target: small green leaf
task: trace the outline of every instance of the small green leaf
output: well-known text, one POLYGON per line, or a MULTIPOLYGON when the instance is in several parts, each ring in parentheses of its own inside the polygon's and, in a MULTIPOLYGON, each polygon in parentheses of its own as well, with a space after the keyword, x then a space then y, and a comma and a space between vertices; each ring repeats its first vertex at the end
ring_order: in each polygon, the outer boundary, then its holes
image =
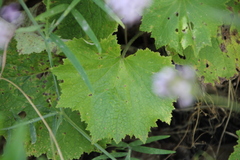
POLYGON ((171 154, 176 152, 174 151, 166 150, 154 148, 152 148, 144 146, 134 146, 130 148, 133 150, 141 153, 152 154, 158 154, 160 155, 165 154, 171 154))
MULTIPOLYGON (((46 50, 46 46, 43 38, 35 33, 33 32, 20 32, 16 33, 14 38, 16 39, 17 43, 17 50, 19 54, 26 54, 37 53, 41 53, 41 52, 46 50)), ((53 50, 57 46, 53 43, 50 43, 50 50, 53 50)))
POLYGON ((60 13, 64 11, 65 11, 68 6, 68 4, 60 4, 56 6, 55 6, 52 8, 44 12, 36 17, 35 20, 39 21, 43 21, 47 18, 51 17, 60 13))
POLYGON ((31 144, 35 144, 37 140, 37 136, 36 129, 34 125, 34 123, 30 123, 29 125, 30 133, 31 140, 31 144))
POLYGON ((34 32, 41 28, 43 25, 35 25, 37 26, 33 25, 35 26, 24 27, 18 28, 15 32, 15 33, 26 32, 34 32))

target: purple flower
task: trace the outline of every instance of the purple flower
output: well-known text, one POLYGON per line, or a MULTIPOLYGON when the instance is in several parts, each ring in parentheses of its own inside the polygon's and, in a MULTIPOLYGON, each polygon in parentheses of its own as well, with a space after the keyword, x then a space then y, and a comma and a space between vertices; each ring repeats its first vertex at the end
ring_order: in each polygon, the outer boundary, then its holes
POLYGON ((0 16, 5 20, 10 23, 14 24, 14 25, 18 26, 22 23, 23 17, 22 13, 20 11, 20 5, 17 3, 12 3, 8 5, 1 8, 0 12, 0 16))
POLYGON ((180 107, 186 107, 192 105, 195 99, 194 96, 196 96, 198 93, 200 89, 198 83, 197 85, 196 76, 194 69, 188 66, 177 66, 177 70, 172 67, 167 67, 163 68, 160 72, 156 73, 153 77, 153 92, 157 95, 164 98, 179 98, 178 101, 180 107))
POLYGON ((131 25, 135 23, 136 21, 140 20, 141 17, 145 8, 149 7, 151 3, 151 0, 105 0, 107 5, 121 18, 122 18, 123 23, 124 23, 127 25, 131 25))
POLYGON ((1 8, 0 11, 0 49, 4 49, 14 35, 15 31, 18 26, 20 26, 23 21, 23 17, 24 18, 22 14, 19 10, 20 9, 20 5, 16 3, 12 3, 8 5, 1 8))

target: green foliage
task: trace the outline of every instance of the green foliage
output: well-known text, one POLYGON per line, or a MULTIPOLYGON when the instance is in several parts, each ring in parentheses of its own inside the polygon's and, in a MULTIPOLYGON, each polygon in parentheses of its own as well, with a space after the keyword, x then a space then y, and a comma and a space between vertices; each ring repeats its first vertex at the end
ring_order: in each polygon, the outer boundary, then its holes
POLYGON ((103 54, 98 54, 94 47, 88 44, 81 39, 75 39, 67 44, 71 49, 79 61, 81 61, 83 66, 87 73, 94 89, 94 93, 89 91, 81 78, 77 73, 70 62, 66 60, 63 65, 53 69, 53 73, 57 75, 58 79, 62 80, 65 82, 60 84, 62 91, 61 98, 57 107, 62 108, 69 108, 80 111, 83 120, 88 124, 87 129, 91 132, 93 143, 104 138, 112 138, 118 143, 126 134, 130 135, 134 135, 144 141, 146 140, 150 127, 156 126, 155 121, 160 118, 163 121, 169 123, 171 118, 172 100, 162 99, 155 96, 151 91, 151 78, 153 73, 159 71, 162 67, 171 65, 170 58, 165 57, 161 57, 156 53, 148 51, 139 51, 135 54, 124 59, 120 56, 120 47, 116 42, 115 37, 112 36, 100 42, 103 49, 103 54))
POLYGON ((146 15, 143 16, 141 29, 152 33, 152 37, 156 39, 156 47, 167 46, 168 53, 172 56, 175 63, 193 65, 198 71, 199 76, 204 77, 205 83, 214 83, 215 81, 219 81, 218 77, 224 77, 229 78, 236 74, 235 68, 239 68, 239 36, 238 31, 240 31, 239 18, 239 2, 235 1, 228 2, 229 7, 233 8, 231 17, 226 4, 228 0, 222 0, 217 2, 214 0, 204 0, 200 1, 196 0, 193 1, 185 0, 183 1, 154 1, 154 3, 146 15), (224 24, 228 25, 230 24, 233 26, 229 27, 227 32, 219 27, 224 24), (227 34, 227 38, 223 38, 227 34))
MULTIPOLYGON (((125 156, 130 159, 130 152, 108 154, 104 149, 106 145, 112 139, 116 142, 115 146, 150 154, 171 154, 171 151, 142 147, 144 142, 149 143, 166 137, 148 137, 148 133, 158 119, 165 122, 170 123, 174 99, 162 99, 152 93, 152 75, 165 66, 173 66, 172 62, 183 65, 192 65, 197 69, 199 77, 203 77, 206 82, 215 83, 220 76, 229 79, 239 70, 240 50, 240 39, 239 35, 240 27, 239 0, 189 0, 175 1, 155 0, 144 16, 139 30, 150 32, 157 48, 165 46, 168 54, 166 57, 160 55, 149 50, 138 50, 135 54, 125 57, 121 53, 120 47, 117 43, 116 37, 111 35, 117 30, 117 22, 124 26, 108 7, 101 0, 45 0, 46 11, 35 19, 24 4, 23 0, 19 0, 34 25, 17 30, 16 39, 11 41, 7 51, 6 67, 0 80, 0 108, 6 117, 1 122, 2 126, 1 134, 11 143, 7 143, 6 152, 10 152, 11 145, 17 145, 16 149, 22 149, 19 153, 24 157, 30 155, 38 156, 45 154, 51 159, 60 159, 59 154, 50 139, 49 132, 39 116, 19 90, 4 79, 6 79, 18 85, 35 104, 51 128, 57 140, 64 159, 77 159, 85 152, 100 151, 110 158, 125 156), (24 125, 27 129, 25 139, 17 139, 11 142, 7 130, 11 132, 20 125, 24 125), (127 135, 141 139, 128 144, 120 141, 127 135), (62 57, 57 53, 59 47, 66 57, 62 57), (26 155, 21 145, 16 144, 23 143, 26 150, 26 155), (57 91, 61 89, 61 97, 57 91)), ((4 56, 0 53, 0 65, 4 64, 4 56)), ((236 159, 238 144, 231 158, 236 159)), ((16 134, 20 135, 24 132, 20 131, 16 134)), ((5 159, 12 159, 10 156, 5 159)), ((130 46, 131 42, 125 46, 130 46)))
MULTIPOLYGON (((19 54, 25 54, 38 53, 42 52, 46 50, 46 46, 43 38, 35 33, 31 32, 23 32, 19 33, 16 33, 15 38, 17 42, 17 49, 19 54)), ((51 44, 50 48, 51 50, 55 49, 56 51, 56 45, 52 43, 51 44)))
MULTIPOLYGON (((119 150, 126 151, 128 152, 116 152, 110 153, 115 157, 117 158, 121 157, 125 157, 125 160, 129 160, 133 159, 131 156, 131 152, 134 151, 142 153, 151 154, 157 154, 161 155, 166 154, 170 154, 175 153, 175 151, 171 151, 162 149, 153 148, 145 146, 140 146, 144 144, 143 143, 141 140, 137 140, 130 143, 121 142, 118 144, 113 143, 112 145, 118 149, 119 150)), ((145 145, 146 144, 156 141, 168 138, 170 136, 166 136, 163 135, 159 136, 155 136, 147 138, 145 145)), ((101 160, 109 158, 105 155, 101 155, 93 159, 94 160, 101 160)))
POLYGON ((228 58, 226 54, 222 52, 218 46, 218 43, 216 39, 212 39, 212 47, 208 46, 202 49, 197 57, 194 56, 192 48, 190 47, 184 50, 184 54, 186 58, 187 59, 181 59, 179 55, 175 54, 173 57, 174 62, 181 64, 186 64, 194 66, 198 69, 198 74, 205 77, 204 78, 204 79, 206 83, 214 83, 214 81, 219 81, 218 78, 221 77, 231 78, 233 75, 237 73, 235 69, 236 67, 234 59, 230 58, 228 58))
MULTIPOLYGON (((9 79, 21 87, 26 93, 31 98, 42 114, 46 115, 57 111, 55 107, 57 102, 56 89, 53 82, 53 76, 48 69, 49 65, 47 53, 42 53, 26 55, 20 55, 16 52, 15 43, 12 43, 8 51, 8 55, 7 64, 3 76, 9 79)), ((1 110, 5 115, 4 124, 3 128, 6 128, 14 125, 14 124, 22 119, 28 122, 29 132, 26 134, 30 137, 25 142, 26 151, 27 155, 32 155, 39 156, 46 152, 49 158, 53 158, 52 151, 48 149, 51 148, 51 145, 48 132, 46 128, 42 122, 38 120, 38 121, 34 123, 30 122, 38 116, 22 94, 10 84, 0 79, 0 98, 1 104, 0 106, 1 110)), ((55 115, 56 116, 52 116, 46 119, 55 133, 59 144, 63 152, 64 158, 67 159, 79 158, 83 152, 90 152, 95 150, 94 146, 67 122, 61 119, 61 115, 55 115)), ((66 114, 73 119, 76 124, 83 129, 87 126, 80 120, 79 112, 72 112, 66 109, 66 114)), ((59 57, 54 57, 54 61, 56 65, 59 64, 59 57)), ((6 132, 2 134, 6 137, 8 137, 6 132)))
MULTIPOLYGON (((96 5, 93 1, 89 0, 81 0, 75 8, 78 12, 82 14, 86 21, 92 29, 94 33, 98 39, 105 38, 116 30, 117 24, 109 18, 103 10, 96 5)), ((60 25, 58 25, 58 29, 55 33, 63 38, 67 39, 78 38, 82 37, 86 39, 88 38, 86 35, 84 30, 80 27, 78 23, 72 15, 70 14, 62 21, 60 25)), ((64 4, 68 4, 72 1, 64 0, 57 0, 52 1, 52 6, 56 6, 64 4)))
POLYGON ((81 76, 83 81, 84 81, 90 90, 93 91, 91 84, 89 81, 88 77, 79 60, 78 61, 76 57, 71 51, 60 38, 53 34, 51 34, 51 37, 52 41, 53 41, 61 48, 63 52, 70 61, 81 76))
POLYGON ((200 50, 204 47, 212 45, 211 41, 211 37, 215 37, 218 26, 223 24, 222 15, 230 14, 225 4, 228 0, 220 0, 216 2, 215 0, 188 0, 178 1, 172 0, 168 1, 160 0, 156 0, 151 7, 148 12, 143 18, 142 22, 141 29, 145 31, 152 32, 152 37, 154 37, 156 41, 157 48, 167 45, 176 50, 180 54, 182 54, 183 50, 190 46, 193 48, 195 55, 198 55, 200 50))
MULTIPOLYGON (((239 143, 235 146, 234 147, 234 152, 230 155, 229 160, 235 160, 239 159, 240 155, 240 139, 238 139, 237 143, 239 143)), ((237 133, 238 137, 240 137, 240 130, 238 130, 237 133)))

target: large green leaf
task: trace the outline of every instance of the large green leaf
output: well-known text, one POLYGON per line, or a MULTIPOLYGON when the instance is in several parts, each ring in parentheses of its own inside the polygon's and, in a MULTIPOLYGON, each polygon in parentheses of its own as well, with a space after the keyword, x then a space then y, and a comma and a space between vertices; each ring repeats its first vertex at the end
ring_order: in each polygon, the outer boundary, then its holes
POLYGON ((222 18, 229 14, 229 10, 226 9, 225 3, 229 0, 180 0, 182 1, 174 0, 155 0, 148 12, 144 15, 142 21, 141 30, 151 32, 152 36, 155 40, 157 48, 159 48, 162 46, 168 45, 182 55, 182 50, 191 45, 196 56, 204 46, 212 46, 211 37, 215 37, 217 32, 217 27, 222 24, 222 18))
POLYGON ((52 69, 54 74, 56 74, 59 80, 63 80, 65 82, 61 84, 62 92, 61 98, 57 107, 71 108, 71 109, 80 111, 82 119, 88 124, 87 129, 91 132, 93 143, 104 138, 112 138, 118 143, 126 134, 133 135, 145 142, 146 139, 151 126, 156 126, 156 120, 160 119, 165 122, 169 123, 171 119, 171 112, 173 108, 172 104, 173 100, 159 98, 152 93, 151 86, 153 73, 159 71, 162 67, 171 65, 171 59, 166 57, 161 57, 158 53, 154 53, 148 50, 143 51, 139 51, 134 55, 132 55, 124 59, 120 55, 120 47, 117 43, 115 37, 110 36, 109 38, 102 41, 101 45, 103 49, 103 53, 99 55, 94 46, 91 46, 81 39, 75 39, 71 42, 67 42, 68 47, 72 50, 75 55, 82 64, 88 75, 94 90, 94 94, 89 91, 81 78, 77 73, 72 64, 67 59, 64 63, 64 65, 52 69))
MULTIPOLYGON (((110 19, 108 15, 91 0, 82 0, 76 5, 75 9, 80 12, 85 19, 86 21, 89 25, 98 39, 105 38, 110 34, 112 34, 117 28, 117 23, 110 19)), ((70 13, 60 24, 57 29, 56 34, 62 36, 62 38, 71 39, 74 37, 78 38, 82 37, 87 38, 87 37, 84 30, 83 30, 75 19, 70 13)), ((72 1, 64 0, 54 0, 52 4, 54 5, 52 6, 56 6, 60 4, 68 4, 72 1)))
MULTIPOLYGON (((83 152, 87 152, 96 151, 95 147, 74 128, 67 122, 63 120, 61 122, 61 115, 57 114, 58 110, 55 108, 57 101, 56 89, 54 85, 53 76, 48 69, 50 64, 49 63, 47 53, 42 53, 26 55, 19 55, 16 51, 15 42, 13 41, 8 50, 7 63, 2 77, 9 79, 20 87, 28 96, 33 102, 41 113, 44 115, 49 115, 55 113, 55 116, 48 117, 46 120, 54 132, 57 140, 62 151, 64 159, 68 159, 79 158, 83 152)), ((32 120, 39 117, 26 99, 14 86, 3 80, 0 80, 0 103, 1 101, 0 109, 5 117, 3 124, 3 128, 7 128, 12 126, 17 122, 24 121, 28 123, 30 132, 26 133, 28 138, 24 141, 26 149, 27 155, 32 155, 39 156, 42 154, 46 154, 51 159, 53 159, 51 144, 48 131, 43 123, 39 120, 33 123, 32 120)), ((86 124, 82 123, 80 117, 79 112, 73 112, 68 109, 66 113, 78 126, 84 130, 86 128, 86 124)), ((57 57, 53 58, 55 65, 59 64, 60 59, 57 57)), ((1 135, 8 137, 6 130, 1 135)), ((58 157, 56 150, 55 151, 56 156, 58 160, 58 157)))

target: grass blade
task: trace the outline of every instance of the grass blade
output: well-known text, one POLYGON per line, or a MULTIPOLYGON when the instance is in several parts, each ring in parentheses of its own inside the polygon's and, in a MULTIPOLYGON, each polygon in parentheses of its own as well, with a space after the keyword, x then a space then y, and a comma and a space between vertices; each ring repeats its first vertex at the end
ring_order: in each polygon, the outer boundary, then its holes
POLYGON ((75 9, 74 8, 71 12, 74 17, 78 23, 82 28, 83 30, 89 37, 94 43, 97 48, 99 53, 103 52, 102 51, 102 49, 98 40, 93 31, 85 19, 80 12, 79 12, 75 9))
POLYGON ((130 148, 133 150, 141 153, 152 154, 158 154, 162 155, 163 154, 170 154, 175 153, 175 151, 160 149, 147 147, 145 146, 135 146, 130 148))
POLYGON ((149 143, 160 140, 165 139, 171 137, 168 135, 162 135, 158 136, 153 136, 148 138, 146 142, 147 143, 143 143, 141 140, 137 140, 135 141, 130 143, 129 146, 140 146, 140 145, 149 143))
POLYGON ((52 32, 62 21, 71 11, 80 1, 81 0, 73 0, 71 3, 62 14, 56 22, 50 29, 49 34, 53 33, 52 32))
POLYGON ((76 69, 88 87, 91 92, 93 92, 93 90, 91 84, 85 71, 81 64, 77 59, 73 53, 71 51, 59 37, 52 33, 50 36, 51 40, 56 43, 59 48, 60 48, 76 69))
POLYGON ((55 136, 59 128, 62 123, 63 119, 63 116, 61 115, 55 115, 53 118, 52 126, 52 130, 54 134, 55 136))
MULTIPOLYGON (((116 152, 114 153, 110 153, 110 155, 112 155, 114 157, 118 158, 126 156, 128 154, 125 152, 116 152)), ((105 155, 101 155, 97 157, 96 157, 93 159, 91 160, 105 160, 109 158, 109 157, 105 155)))
POLYGON ((37 25, 39 26, 32 25, 34 26, 24 27, 18 28, 15 32, 15 33, 26 32, 34 32, 40 29, 42 29, 40 28, 44 25, 37 25))
POLYGON ((104 11, 114 20, 124 28, 125 28, 125 26, 121 20, 112 10, 112 9, 107 6, 104 2, 105 1, 99 0, 93 0, 93 2, 97 5, 104 11))
POLYGON ((68 4, 62 4, 58 5, 44 12, 36 17, 35 20, 40 21, 44 21, 45 19, 60 13, 66 10, 68 6, 68 4))

